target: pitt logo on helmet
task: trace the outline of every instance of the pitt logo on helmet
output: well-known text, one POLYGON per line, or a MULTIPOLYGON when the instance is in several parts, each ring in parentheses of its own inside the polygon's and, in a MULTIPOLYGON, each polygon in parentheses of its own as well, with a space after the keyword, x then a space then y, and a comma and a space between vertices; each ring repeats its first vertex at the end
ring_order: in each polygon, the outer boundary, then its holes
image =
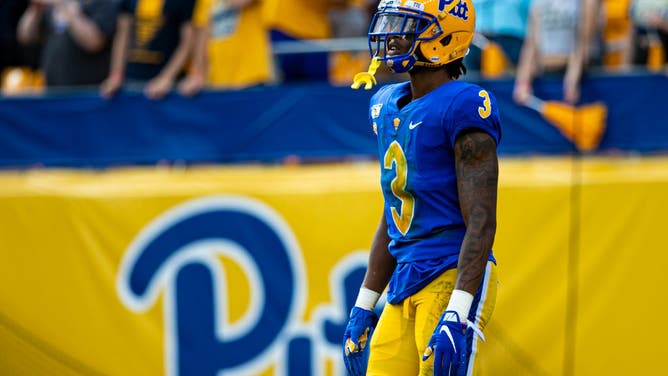
POLYGON ((439 8, 438 6, 439 11, 444 11, 446 8, 448 6, 454 2, 456 0, 439 0, 439 8))
POLYGON ((460 18, 464 20, 468 20, 468 12, 469 10, 467 5, 465 1, 461 1, 448 13, 450 14, 460 18))

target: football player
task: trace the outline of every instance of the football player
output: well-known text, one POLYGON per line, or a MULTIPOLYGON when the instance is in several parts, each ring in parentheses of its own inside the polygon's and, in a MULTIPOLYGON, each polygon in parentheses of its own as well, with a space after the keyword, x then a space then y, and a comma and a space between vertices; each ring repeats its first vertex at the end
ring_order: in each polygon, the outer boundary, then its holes
POLYGON ((355 375, 469 375, 476 373, 476 360, 484 329, 490 318, 495 304, 497 283, 495 260, 491 250, 495 236, 498 174, 497 146, 502 135, 495 97, 478 85, 456 80, 467 71, 461 61, 468 51, 474 31, 475 14, 471 0, 382 0, 372 20, 368 34, 372 61, 369 71, 357 75, 352 88, 370 88, 375 82, 374 71, 382 61, 395 73, 409 72, 410 81, 384 86, 371 98, 369 121, 378 141, 384 209, 372 243, 367 270, 343 338, 344 362, 349 373, 355 375), (379 319, 373 311, 380 295, 387 287, 387 302, 379 319))

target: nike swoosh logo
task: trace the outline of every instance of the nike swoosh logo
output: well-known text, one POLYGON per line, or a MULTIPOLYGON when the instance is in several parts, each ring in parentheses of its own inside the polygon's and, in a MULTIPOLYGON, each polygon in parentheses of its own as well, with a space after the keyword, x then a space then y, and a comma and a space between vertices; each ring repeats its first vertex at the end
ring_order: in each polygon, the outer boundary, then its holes
POLYGON ((445 332, 449 339, 451 343, 453 349, 455 354, 457 351, 457 350, 453 336, 447 326, 443 325, 440 329, 439 333, 441 333, 445 332))
POLYGON ((423 121, 417 122, 419 123, 414 123, 411 121, 410 125, 409 123, 409 128, 410 130, 414 129, 419 126, 419 125, 423 123, 423 121))

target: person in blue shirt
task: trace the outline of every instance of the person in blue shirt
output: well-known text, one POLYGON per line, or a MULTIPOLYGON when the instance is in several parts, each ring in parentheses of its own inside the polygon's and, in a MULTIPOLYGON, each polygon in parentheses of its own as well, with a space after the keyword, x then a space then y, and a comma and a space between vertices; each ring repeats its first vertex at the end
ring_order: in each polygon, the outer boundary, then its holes
POLYGON ((371 22, 369 39, 372 61, 369 71, 356 75, 353 88, 373 86, 375 70, 382 61, 395 73, 408 72, 411 81, 387 85, 381 88, 370 99, 369 124, 377 136, 380 165, 380 182, 384 199, 384 208, 371 247, 367 270, 343 337, 343 358, 348 372, 353 375, 456 375, 475 374, 484 326, 489 322, 495 304, 497 279, 492 246, 495 238, 498 171, 497 146, 501 137, 500 120, 495 98, 486 90, 474 84, 456 80, 467 71, 462 61, 472 40, 475 22, 475 13, 471 0, 382 0, 371 22), (380 295, 387 287, 387 302, 379 319, 373 310, 380 295))

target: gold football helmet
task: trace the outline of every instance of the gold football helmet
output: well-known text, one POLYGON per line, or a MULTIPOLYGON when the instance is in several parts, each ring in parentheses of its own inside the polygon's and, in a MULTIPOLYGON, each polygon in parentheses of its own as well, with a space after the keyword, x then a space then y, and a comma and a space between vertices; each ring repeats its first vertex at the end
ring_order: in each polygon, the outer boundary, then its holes
POLYGON ((386 63, 394 72, 399 73, 408 71, 414 66, 439 67, 466 55, 473 37, 475 22, 475 12, 473 7, 472 0, 381 0, 377 11, 372 19, 368 35, 371 57, 386 63), (390 52, 389 39, 398 37, 411 41, 411 45, 408 51, 403 53, 390 52))

